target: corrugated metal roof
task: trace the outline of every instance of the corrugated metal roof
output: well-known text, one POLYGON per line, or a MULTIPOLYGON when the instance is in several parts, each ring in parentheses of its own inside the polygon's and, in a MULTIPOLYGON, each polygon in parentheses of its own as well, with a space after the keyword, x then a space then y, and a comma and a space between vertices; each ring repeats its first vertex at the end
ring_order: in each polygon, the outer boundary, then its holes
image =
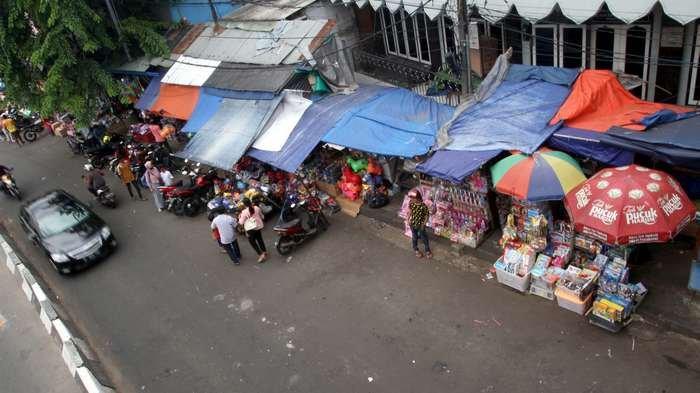
POLYGON ((231 21, 276 21, 283 20, 307 6, 315 2, 317 0, 274 0, 261 4, 249 4, 245 5, 225 16, 223 19, 231 21))
POLYGON ((231 90, 258 91, 271 92, 276 93, 283 89, 288 81, 292 78, 295 68, 293 65, 285 66, 265 66, 225 62, 221 62, 219 66, 204 84, 205 87, 212 87, 231 90))
POLYGON ((202 86, 214 72, 221 62, 216 60, 200 59, 181 55, 165 75, 162 80, 163 83, 193 86, 202 86))
POLYGON ((309 56, 309 47, 315 38, 324 30, 327 20, 300 20, 286 21, 274 22, 229 22, 220 26, 224 29, 217 33, 214 30, 214 26, 210 24, 189 47, 184 54, 188 56, 203 59, 210 59, 236 63, 260 64, 265 65, 290 64, 297 62, 303 56, 309 56))

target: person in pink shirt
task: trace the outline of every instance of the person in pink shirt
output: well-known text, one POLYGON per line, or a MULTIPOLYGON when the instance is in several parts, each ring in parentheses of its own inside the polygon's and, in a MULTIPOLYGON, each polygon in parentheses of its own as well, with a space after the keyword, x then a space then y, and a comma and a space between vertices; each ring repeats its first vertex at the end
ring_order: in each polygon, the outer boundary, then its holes
POLYGON ((252 247, 259 256, 258 263, 264 262, 267 258, 267 251, 262 236, 262 230, 264 227, 264 221, 262 212, 260 207, 254 205, 250 199, 244 197, 243 202, 245 208, 240 214, 238 221, 239 225, 243 226, 247 237, 252 247))

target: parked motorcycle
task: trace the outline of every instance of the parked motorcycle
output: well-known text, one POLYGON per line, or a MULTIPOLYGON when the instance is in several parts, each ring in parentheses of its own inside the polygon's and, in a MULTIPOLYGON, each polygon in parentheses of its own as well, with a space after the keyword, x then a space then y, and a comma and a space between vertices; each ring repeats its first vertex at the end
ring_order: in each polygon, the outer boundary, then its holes
POLYGON ((193 170, 184 169, 182 174, 190 176, 189 185, 185 186, 177 185, 157 187, 163 193, 166 209, 179 216, 194 216, 200 212, 207 203, 213 196, 213 191, 214 181, 217 177, 215 170, 211 169, 204 174, 199 174, 199 167, 193 170))
POLYGON ((277 225, 272 229, 280 236, 275 245, 277 250, 280 255, 287 255, 295 248, 310 238, 327 229, 329 225, 328 221, 321 210, 318 202, 304 200, 291 207, 298 218, 277 225), (316 206, 309 206, 311 204, 316 206))
POLYGON ((117 204, 116 197, 109 187, 110 186, 104 185, 96 190, 97 199, 99 203, 108 208, 116 208, 117 204))
POLYGON ((13 177, 8 173, 4 173, 0 178, 2 182, 2 190, 9 196, 19 201, 22 198, 21 193, 13 177))

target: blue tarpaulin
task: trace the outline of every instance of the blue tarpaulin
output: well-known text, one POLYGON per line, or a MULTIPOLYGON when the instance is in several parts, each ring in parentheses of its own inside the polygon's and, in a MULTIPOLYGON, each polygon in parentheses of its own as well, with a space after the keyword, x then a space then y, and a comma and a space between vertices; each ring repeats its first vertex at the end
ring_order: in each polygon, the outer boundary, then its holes
POLYGON ((460 182, 487 162, 499 154, 502 150, 470 151, 442 150, 438 150, 426 161, 417 166, 416 170, 431 176, 448 180, 456 183, 460 182))
POLYGON ((347 111, 377 96, 385 88, 362 85, 352 94, 336 94, 325 97, 313 103, 306 111, 294 129, 283 147, 280 151, 264 151, 252 148, 246 153, 250 156, 287 172, 295 172, 298 168, 326 134, 347 111))
POLYGON ((677 165, 700 170, 700 116, 697 116, 697 112, 692 112, 684 115, 685 119, 663 124, 650 128, 645 131, 634 131, 620 127, 614 127, 599 136, 601 142, 614 148, 624 149, 645 155, 672 165, 677 165))
POLYGON ((243 155, 260 133, 277 106, 280 100, 279 96, 274 99, 254 100, 223 98, 216 113, 203 125, 186 146, 177 156, 226 170, 230 170, 233 166, 243 155))
POLYGON ((472 106, 459 115, 449 127, 447 132, 452 141, 444 149, 451 150, 481 151, 486 150, 518 150, 529 154, 533 152, 557 129, 558 125, 549 126, 548 123, 568 94, 569 87, 533 79, 516 82, 505 79, 489 98, 472 106))
POLYGON ((159 94, 162 75, 159 75, 152 78, 149 84, 135 105, 134 104, 135 108, 146 111, 150 110, 157 98, 159 94))
POLYGON ((630 151, 623 148, 602 143, 601 138, 604 133, 567 127, 562 127, 550 137, 547 143, 550 147, 582 157, 592 159, 611 166, 622 166, 631 164, 634 160, 634 154, 630 151))
POLYGON ((539 80, 564 86, 571 86, 575 80, 578 74, 578 70, 555 67, 534 66, 517 64, 511 64, 508 70, 508 73, 505 79, 514 82, 519 82, 529 80, 527 79, 539 80))
POLYGON ((213 88, 202 88, 197 104, 190 118, 181 131, 188 133, 197 133, 207 122, 211 117, 215 115, 218 110, 223 98, 259 100, 273 99, 274 94, 270 93, 226 90, 213 88))
POLYGON ((346 113, 322 139, 326 142, 366 152, 390 156, 411 157, 427 153, 434 143, 437 130, 451 118, 454 108, 436 102, 405 89, 393 88, 383 88, 375 97, 353 108, 345 108, 346 113))

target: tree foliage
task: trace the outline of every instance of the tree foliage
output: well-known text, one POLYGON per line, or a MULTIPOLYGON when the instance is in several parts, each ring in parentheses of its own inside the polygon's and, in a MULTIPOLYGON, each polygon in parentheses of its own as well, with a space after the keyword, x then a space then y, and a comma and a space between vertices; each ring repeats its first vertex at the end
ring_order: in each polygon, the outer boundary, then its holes
MULTIPOLYGON (((81 123, 86 123, 94 117, 101 100, 118 97, 122 92, 122 84, 107 71, 108 66, 119 60, 126 61, 123 45, 127 45, 133 58, 145 53, 152 56, 165 56, 169 51, 162 33, 165 24, 142 19, 155 17, 145 13, 129 15, 129 0, 116 1, 123 31, 121 41, 113 25, 103 0, 0 0, 0 78, 6 85, 6 94, 11 102, 22 105, 46 115, 56 112, 69 112, 75 115, 81 123)), ((132 10, 142 10, 143 0, 131 0, 136 3, 132 10)))

